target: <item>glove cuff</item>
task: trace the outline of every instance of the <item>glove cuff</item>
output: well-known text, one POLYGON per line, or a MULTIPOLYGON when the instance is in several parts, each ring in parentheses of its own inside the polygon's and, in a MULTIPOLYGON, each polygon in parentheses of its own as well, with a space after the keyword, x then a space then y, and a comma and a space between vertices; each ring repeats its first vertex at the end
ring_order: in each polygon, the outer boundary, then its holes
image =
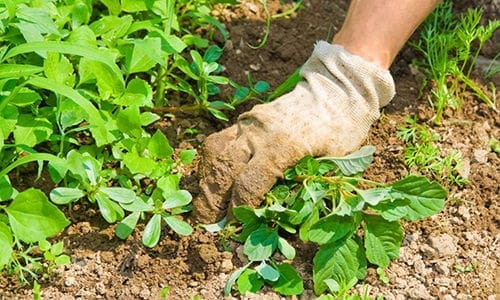
POLYGON ((348 52, 343 46, 322 41, 318 41, 311 56, 301 69, 301 76, 307 80, 310 85, 314 85, 314 75, 326 76, 331 80, 345 86, 348 92, 359 93, 367 103, 369 107, 378 109, 386 105, 391 101, 395 94, 395 86, 394 81, 389 71, 372 62, 368 61, 360 56, 348 52))

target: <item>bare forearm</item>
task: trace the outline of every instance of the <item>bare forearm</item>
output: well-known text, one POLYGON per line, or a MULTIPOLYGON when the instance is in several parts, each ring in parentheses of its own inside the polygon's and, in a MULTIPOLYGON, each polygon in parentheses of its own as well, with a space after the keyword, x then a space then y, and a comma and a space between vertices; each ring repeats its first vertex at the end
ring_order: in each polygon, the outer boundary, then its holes
POLYGON ((418 26, 437 5, 441 1, 435 0, 353 0, 350 5, 346 18, 342 27, 338 34, 334 37, 333 42, 343 46, 352 53, 374 62, 385 68, 389 67, 397 54, 418 26))

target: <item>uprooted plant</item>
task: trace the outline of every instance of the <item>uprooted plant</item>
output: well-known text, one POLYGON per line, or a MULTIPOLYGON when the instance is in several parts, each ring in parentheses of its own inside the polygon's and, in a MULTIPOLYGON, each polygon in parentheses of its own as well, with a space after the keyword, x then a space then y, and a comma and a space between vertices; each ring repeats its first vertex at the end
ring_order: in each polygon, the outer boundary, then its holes
POLYGON ((314 292, 318 295, 329 292, 338 297, 345 296, 358 281, 365 278, 368 265, 375 265, 381 278, 386 278, 384 271, 392 259, 397 258, 404 233, 401 221, 416 221, 438 213, 443 208, 447 193, 440 185, 423 177, 411 175, 391 184, 381 183, 363 178, 361 173, 371 164, 374 147, 366 146, 356 152, 344 157, 325 157, 317 159, 308 156, 301 159, 295 167, 285 171, 285 181, 275 186, 267 195, 263 205, 255 209, 245 206, 233 207, 233 214, 237 221, 227 224, 222 234, 244 244, 243 251, 250 262, 234 272, 226 284, 225 295, 229 294, 235 282, 239 293, 258 292, 266 283, 283 295, 300 295, 303 291, 303 280, 291 264, 297 252, 287 239, 296 233, 302 242, 313 242, 319 246, 313 261, 313 272, 314 292))

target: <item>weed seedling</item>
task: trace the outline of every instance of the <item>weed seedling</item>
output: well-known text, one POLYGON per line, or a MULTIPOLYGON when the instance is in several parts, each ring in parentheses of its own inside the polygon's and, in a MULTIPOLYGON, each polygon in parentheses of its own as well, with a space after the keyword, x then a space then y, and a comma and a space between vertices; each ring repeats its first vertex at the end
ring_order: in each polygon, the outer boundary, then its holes
MULTIPOLYGON (((367 146, 345 157, 325 157, 317 159, 308 156, 301 159, 295 167, 286 171, 284 175, 285 181, 275 186, 267 195, 264 204, 260 208, 254 209, 247 206, 233 207, 233 214, 241 228, 233 235, 233 239, 244 244, 243 252, 250 262, 234 272, 225 286, 225 295, 229 294, 234 283, 241 294, 258 291, 266 284, 282 295, 297 295, 302 293, 304 283, 292 264, 296 251, 292 244, 285 238, 291 234, 297 234, 301 241, 316 243, 319 248, 313 260, 313 272, 314 292, 318 295, 328 292, 339 298, 346 297, 348 292, 357 282, 365 277, 368 263, 379 267, 379 274, 384 274, 383 269, 387 267, 391 260, 399 256, 399 250, 403 237, 403 229, 399 220, 414 221, 428 217, 442 210, 447 193, 440 185, 423 177, 411 175, 391 184, 381 183, 366 179, 360 175, 371 164, 374 147, 367 146)), ((230 223, 227 227, 234 228, 234 224, 230 223)))

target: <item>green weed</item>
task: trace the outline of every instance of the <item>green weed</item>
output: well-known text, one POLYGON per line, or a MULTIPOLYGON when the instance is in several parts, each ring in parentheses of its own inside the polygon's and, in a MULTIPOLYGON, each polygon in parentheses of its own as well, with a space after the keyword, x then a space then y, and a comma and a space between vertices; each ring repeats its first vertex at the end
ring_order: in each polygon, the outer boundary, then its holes
MULTIPOLYGON (((303 280, 291 264, 297 252, 294 247, 287 239, 291 234, 298 235, 301 241, 316 243, 319 248, 313 260, 313 280, 315 294, 331 293, 338 299, 368 299, 357 295, 349 296, 348 292, 357 282, 365 277, 368 263, 378 266, 383 280, 384 270, 393 258, 397 258, 403 237, 403 229, 399 220, 413 221, 428 217, 442 210, 447 193, 438 183, 429 182, 426 178, 412 175, 391 184, 380 183, 362 178, 361 173, 371 164, 374 147, 367 146, 345 157, 327 157, 315 159, 309 156, 302 158, 295 167, 285 172, 285 181, 277 185, 267 194, 264 205, 256 209, 241 205, 232 209, 237 222, 228 224, 223 231, 223 235, 231 235, 233 239, 244 244, 243 252, 250 261, 231 275, 225 287, 225 295, 229 294, 234 284, 241 295, 248 291, 257 292, 266 284, 282 295, 300 295, 303 291, 303 280)), ((212 230, 221 226, 214 224, 212 230)))
POLYGON ((431 103, 436 111, 434 122, 441 124, 443 112, 446 107, 459 108, 463 99, 464 90, 470 90, 480 99, 494 109, 496 105, 495 99, 490 98, 483 89, 472 80, 470 76, 480 51, 486 42, 500 25, 500 20, 491 21, 486 25, 480 25, 482 14, 482 9, 469 9, 466 14, 456 19, 452 13, 452 1, 443 1, 426 20, 422 26, 420 38, 416 43, 410 44, 423 55, 423 60, 417 60, 416 65, 423 67, 426 77, 425 83, 431 83, 431 103))
POLYGON ((459 171, 462 167, 461 153, 452 149, 447 155, 442 155, 441 150, 434 144, 441 139, 439 135, 433 132, 431 128, 419 123, 416 117, 407 117, 406 121, 407 125, 401 125, 397 126, 396 136, 400 138, 405 144, 404 160, 406 165, 412 170, 422 172, 433 177, 438 180, 447 184, 455 184, 462 185, 468 183, 467 178, 462 177, 459 171))

